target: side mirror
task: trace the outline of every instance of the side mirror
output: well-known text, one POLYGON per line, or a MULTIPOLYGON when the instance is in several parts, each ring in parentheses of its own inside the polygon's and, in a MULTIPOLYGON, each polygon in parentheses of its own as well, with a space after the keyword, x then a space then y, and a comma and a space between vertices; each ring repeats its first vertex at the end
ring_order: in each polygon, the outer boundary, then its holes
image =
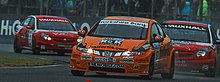
POLYGON ((79 36, 84 37, 85 37, 86 33, 86 31, 84 30, 79 30, 78 33, 79 36))
POLYGON ((28 28, 26 29, 30 29, 34 30, 34 26, 30 25, 26 27, 28 28))
POLYGON ((164 41, 164 37, 163 39, 160 35, 155 35, 157 36, 154 36, 153 42, 160 42, 164 41))
POLYGON ((17 32, 21 29, 21 28, 20 24, 16 24, 15 27, 14 31, 17 32))
POLYGON ((76 28, 78 32, 79 31, 82 30, 80 28, 76 28))

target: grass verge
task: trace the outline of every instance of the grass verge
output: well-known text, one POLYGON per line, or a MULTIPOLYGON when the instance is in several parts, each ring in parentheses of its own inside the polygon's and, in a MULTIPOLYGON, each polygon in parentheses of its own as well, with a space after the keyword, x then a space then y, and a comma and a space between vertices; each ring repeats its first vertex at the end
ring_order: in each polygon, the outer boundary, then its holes
POLYGON ((31 57, 27 57, 16 55, 0 55, 0 67, 20 67, 35 66, 48 65, 55 64, 55 62, 51 61, 53 60, 45 59, 35 58, 31 57))

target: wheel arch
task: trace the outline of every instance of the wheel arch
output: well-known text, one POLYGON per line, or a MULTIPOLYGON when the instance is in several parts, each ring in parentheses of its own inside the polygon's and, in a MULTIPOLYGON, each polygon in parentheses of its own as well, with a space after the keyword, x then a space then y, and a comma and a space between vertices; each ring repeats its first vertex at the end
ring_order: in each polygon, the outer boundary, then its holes
POLYGON ((174 59, 174 65, 175 63, 175 48, 172 48, 169 54, 168 60, 167 64, 166 69, 169 70, 171 65, 172 59, 173 57, 174 59))

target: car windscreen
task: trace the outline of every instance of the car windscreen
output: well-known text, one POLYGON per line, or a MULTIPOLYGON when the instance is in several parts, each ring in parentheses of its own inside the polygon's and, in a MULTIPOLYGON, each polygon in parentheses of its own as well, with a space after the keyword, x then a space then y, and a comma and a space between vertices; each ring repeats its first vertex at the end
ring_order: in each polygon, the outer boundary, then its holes
POLYGON ((132 39, 143 40, 147 38, 148 23, 147 25, 147 23, 137 22, 128 21, 114 20, 103 20, 99 22, 99 24, 92 28, 90 32, 88 34, 89 36, 104 37, 114 37, 119 38, 132 39))
POLYGON ((52 30, 65 31, 76 31, 72 25, 68 22, 56 22, 52 21, 48 22, 49 21, 45 22, 38 22, 38 29, 48 30, 52 30))
POLYGON ((166 28, 163 28, 165 32, 169 35, 172 40, 186 41, 199 42, 209 43, 210 42, 208 29, 206 28, 196 26, 180 25, 164 24, 163 26, 166 28))

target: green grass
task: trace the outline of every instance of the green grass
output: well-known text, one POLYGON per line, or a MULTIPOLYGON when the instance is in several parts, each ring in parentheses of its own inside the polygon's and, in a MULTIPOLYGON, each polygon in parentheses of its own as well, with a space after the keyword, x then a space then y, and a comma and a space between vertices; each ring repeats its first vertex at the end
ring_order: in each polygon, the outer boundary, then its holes
POLYGON ((26 57, 17 55, 0 55, 0 67, 21 67, 34 66, 49 65, 56 63, 52 61, 53 60, 43 59, 30 57, 26 57))

